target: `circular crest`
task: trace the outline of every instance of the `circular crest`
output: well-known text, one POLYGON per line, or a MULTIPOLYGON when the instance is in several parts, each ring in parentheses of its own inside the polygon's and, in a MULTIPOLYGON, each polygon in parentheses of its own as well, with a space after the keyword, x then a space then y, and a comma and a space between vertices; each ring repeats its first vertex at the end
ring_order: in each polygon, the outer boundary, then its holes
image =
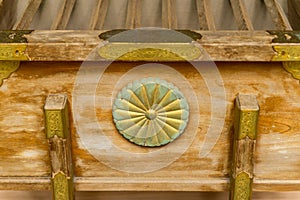
POLYGON ((149 147, 161 146, 171 142, 183 133, 188 121, 189 111, 189 107, 187 102, 182 93, 172 84, 161 79, 147 78, 129 84, 119 92, 114 102, 112 111, 115 125, 118 130, 125 138, 134 143, 141 146, 151 146, 149 147))

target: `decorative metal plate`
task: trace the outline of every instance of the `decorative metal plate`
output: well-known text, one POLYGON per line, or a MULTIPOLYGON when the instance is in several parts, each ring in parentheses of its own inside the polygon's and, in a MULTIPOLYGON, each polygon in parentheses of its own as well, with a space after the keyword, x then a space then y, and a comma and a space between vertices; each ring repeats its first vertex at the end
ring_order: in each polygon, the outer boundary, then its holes
POLYGON ((116 98, 112 109, 114 122, 120 134, 122 134, 125 138, 134 143, 141 146, 149 146, 151 147, 164 145, 174 140, 183 133, 188 121, 189 111, 189 106, 184 96, 174 85, 163 80, 151 78, 147 78, 129 84, 120 91, 116 98))

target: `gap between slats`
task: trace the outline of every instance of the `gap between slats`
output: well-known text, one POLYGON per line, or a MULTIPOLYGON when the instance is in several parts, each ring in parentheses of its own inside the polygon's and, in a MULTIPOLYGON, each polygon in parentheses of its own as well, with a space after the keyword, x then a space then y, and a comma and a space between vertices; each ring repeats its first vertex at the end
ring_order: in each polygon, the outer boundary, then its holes
POLYGON ((282 8, 278 2, 276 1, 278 0, 264 0, 264 2, 270 14, 275 25, 276 29, 281 30, 292 30, 291 26, 282 8))
POLYGON ((131 29, 141 27, 141 16, 142 4, 141 0, 128 0, 127 7, 126 23, 125 26, 127 29, 131 29))
POLYGON ((210 0, 196 0, 196 3, 198 16, 200 28, 200 30, 207 30, 214 31, 216 30, 213 13, 212 14, 211 4, 210 0))
POLYGON ((21 30, 28 29, 32 21, 34 16, 39 8, 42 2, 42 0, 30 0, 28 3, 26 8, 22 16, 13 27, 13 29, 17 30, 21 30))
POLYGON ((76 0, 63 0, 61 7, 58 12, 58 13, 51 26, 51 30, 55 30, 58 29, 62 30, 65 29, 68 23, 74 6, 76 2, 76 0))
POLYGON ((177 29, 177 22, 176 5, 176 1, 174 0, 162 0, 162 27, 165 28, 173 29, 177 29))
POLYGON ((103 29, 103 28, 105 21, 108 9, 109 1, 110 0, 97 0, 96 6, 95 7, 92 13, 91 21, 90 22, 89 29, 92 30, 99 29, 99 30, 103 29))
POLYGON ((243 0, 230 0, 231 5, 236 22, 239 29, 240 30, 247 30, 252 31, 254 30, 252 24, 252 23, 249 17, 243 0))

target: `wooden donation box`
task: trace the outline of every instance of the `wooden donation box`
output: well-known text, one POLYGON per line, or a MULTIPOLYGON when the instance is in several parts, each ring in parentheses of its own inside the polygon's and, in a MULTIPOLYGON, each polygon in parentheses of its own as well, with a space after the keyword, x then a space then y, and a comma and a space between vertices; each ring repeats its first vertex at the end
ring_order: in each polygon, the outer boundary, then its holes
MULTIPOLYGON (((141 28, 141 1, 127 0, 124 27, 109 30, 102 27, 109 14, 111 1, 96 1, 86 30, 66 30, 80 1, 61 1, 62 5, 48 30, 30 30, 35 19, 46 2, 39 0, 30 0, 11 26, 7 25, 9 30, 0 31, 0 184, 1 190, 53 190, 53 200, 74 199, 74 191, 187 191, 230 191, 230 199, 251 199, 252 191, 299 191, 300 177, 300 32, 291 29, 299 25, 299 1, 288 1, 289 21, 279 2, 272 0, 261 1, 274 23, 274 31, 255 30, 254 21, 248 16, 247 7, 242 0, 228 0, 236 30, 219 30, 213 18, 213 8, 208 0, 193 0, 199 27, 194 29, 180 28, 177 21, 175 0, 161 0, 162 10, 160 28, 141 28)), ((7 0, 1 0, 0 9, 3 19, 10 19, 13 7, 7 0)))

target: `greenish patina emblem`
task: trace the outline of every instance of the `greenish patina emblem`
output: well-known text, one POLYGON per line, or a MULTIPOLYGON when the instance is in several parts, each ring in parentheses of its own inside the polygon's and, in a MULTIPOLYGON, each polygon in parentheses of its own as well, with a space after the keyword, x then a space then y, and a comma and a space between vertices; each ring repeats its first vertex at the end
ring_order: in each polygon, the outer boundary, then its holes
POLYGON ((152 147, 164 145, 174 140, 183 133, 187 125, 189 114, 189 106, 183 94, 172 84, 160 79, 151 78, 147 78, 129 84, 119 92, 114 102, 112 111, 113 113, 113 119, 117 129, 125 138, 134 143, 141 146, 147 146, 152 147))

